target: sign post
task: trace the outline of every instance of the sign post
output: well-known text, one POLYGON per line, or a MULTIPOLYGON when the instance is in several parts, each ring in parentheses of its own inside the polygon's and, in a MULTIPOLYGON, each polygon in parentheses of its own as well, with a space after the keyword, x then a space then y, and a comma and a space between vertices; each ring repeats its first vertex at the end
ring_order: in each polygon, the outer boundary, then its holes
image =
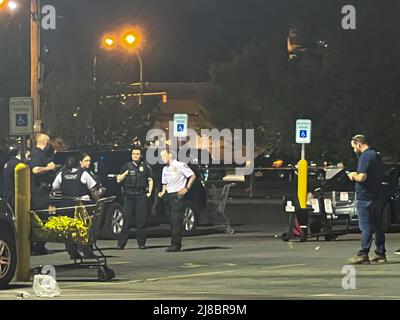
POLYGON ((296 143, 302 144, 301 155, 301 159, 298 163, 298 195, 299 203, 301 208, 306 208, 307 204, 306 205, 307 199, 307 192, 308 164, 305 158, 305 144, 311 143, 311 128, 312 122, 308 119, 298 119, 296 122, 296 143))
POLYGON ((9 101, 9 132, 10 136, 16 136, 21 137, 21 160, 24 161, 25 160, 25 156, 26 136, 32 135, 33 129, 33 99, 29 97, 12 97, 9 101))

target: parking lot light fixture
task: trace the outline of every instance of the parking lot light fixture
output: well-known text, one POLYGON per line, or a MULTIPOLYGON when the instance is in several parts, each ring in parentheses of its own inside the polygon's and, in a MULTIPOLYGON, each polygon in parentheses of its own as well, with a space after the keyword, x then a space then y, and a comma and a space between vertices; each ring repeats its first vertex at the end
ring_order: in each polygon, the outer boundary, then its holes
POLYGON ((13 12, 18 9, 18 4, 14 1, 9 1, 7 4, 8 7, 11 12, 13 12))

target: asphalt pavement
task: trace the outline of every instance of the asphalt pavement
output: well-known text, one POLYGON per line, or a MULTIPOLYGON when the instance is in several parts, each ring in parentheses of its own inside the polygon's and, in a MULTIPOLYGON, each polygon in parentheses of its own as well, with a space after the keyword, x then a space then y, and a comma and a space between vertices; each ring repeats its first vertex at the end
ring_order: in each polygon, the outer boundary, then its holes
MULTIPOLYGON (((109 282, 98 282, 96 270, 64 267, 70 262, 62 244, 46 244, 52 253, 45 256, 36 256, 31 258, 31 266, 46 265, 54 265, 56 269, 56 277, 62 295, 50 299, 95 300, 99 299, 116 300, 205 300, 223 299, 242 300, 287 299, 400 299, 400 287, 399 272, 400 256, 393 254, 400 246, 400 233, 387 234, 388 263, 357 266, 349 269, 345 260, 355 254, 359 246, 359 233, 346 234, 333 241, 284 242, 278 237, 286 228, 288 216, 283 213, 280 199, 268 198, 249 200, 230 199, 226 212, 235 231, 235 234, 226 234, 226 225, 221 217, 217 225, 200 227, 194 236, 184 237, 182 251, 177 253, 168 253, 164 251, 169 244, 169 227, 165 226, 150 229, 146 250, 139 250, 134 238, 130 240, 125 250, 116 250, 116 241, 99 241, 98 245, 103 249, 108 258, 109 267, 115 271, 116 278, 109 282)), ((9 289, 0 291, 0 299, 43 299, 36 296, 32 289, 32 282, 22 283, 13 283, 9 289)))

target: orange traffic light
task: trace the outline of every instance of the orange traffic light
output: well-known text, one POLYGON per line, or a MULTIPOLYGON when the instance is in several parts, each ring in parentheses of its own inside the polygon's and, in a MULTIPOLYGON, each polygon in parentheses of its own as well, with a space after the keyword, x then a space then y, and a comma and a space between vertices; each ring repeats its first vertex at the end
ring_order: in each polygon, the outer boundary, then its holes
POLYGON ((167 94, 163 94, 162 97, 162 101, 165 105, 168 101, 168 99, 167 94))

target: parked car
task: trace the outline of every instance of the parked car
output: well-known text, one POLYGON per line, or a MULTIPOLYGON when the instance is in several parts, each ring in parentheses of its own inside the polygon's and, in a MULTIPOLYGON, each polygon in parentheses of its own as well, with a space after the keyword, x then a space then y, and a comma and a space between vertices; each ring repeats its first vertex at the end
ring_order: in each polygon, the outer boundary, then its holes
MULTIPOLYGON (((332 177, 328 179, 319 186, 314 189, 309 195, 309 204, 312 204, 312 199, 318 199, 319 195, 323 197, 325 205, 325 209, 327 213, 333 213, 333 216, 348 215, 350 219, 350 225, 354 226, 358 226, 358 218, 355 203, 355 183, 349 180, 347 174, 355 169, 352 168, 344 168, 332 177)), ((396 163, 384 163, 385 173, 382 185, 384 200, 384 204, 382 208, 383 220, 383 227, 386 232, 391 230, 394 224, 400 224, 400 186, 399 182, 400 174, 400 165, 396 163)))
POLYGON ((0 289, 6 288, 14 276, 17 264, 16 241, 15 219, 14 218, 13 211, 6 201, 0 198, 0 289))
POLYGON ((295 161, 287 156, 282 157, 275 153, 276 152, 270 151, 272 152, 267 152, 256 157, 254 161, 254 176, 256 181, 261 180, 261 181, 268 180, 274 181, 277 180, 282 180, 293 181, 295 175, 294 172, 294 165, 295 161))
MULTIPOLYGON (((122 208, 122 200, 121 186, 116 182, 116 178, 124 164, 131 160, 131 153, 129 149, 111 150, 99 150, 90 152, 92 157, 92 167, 93 173, 97 175, 103 185, 107 190, 105 197, 112 196, 116 196, 116 200, 108 205, 105 211, 105 215, 102 224, 102 238, 110 239, 114 239, 118 238, 124 223, 122 208)), ((206 191, 202 182, 202 176, 199 170, 199 166, 195 164, 188 164, 196 174, 197 178, 194 184, 186 197, 186 205, 184 213, 184 229, 187 234, 193 233, 198 225, 206 219, 203 215, 207 199, 206 191)), ((153 193, 149 202, 149 212, 146 225, 148 227, 169 223, 165 210, 163 202, 156 196, 161 189, 161 175, 164 164, 156 164, 151 166, 153 172, 154 184, 153 193)), ((65 151, 54 154, 54 163, 62 165, 68 157, 78 155, 79 151, 65 151)))

